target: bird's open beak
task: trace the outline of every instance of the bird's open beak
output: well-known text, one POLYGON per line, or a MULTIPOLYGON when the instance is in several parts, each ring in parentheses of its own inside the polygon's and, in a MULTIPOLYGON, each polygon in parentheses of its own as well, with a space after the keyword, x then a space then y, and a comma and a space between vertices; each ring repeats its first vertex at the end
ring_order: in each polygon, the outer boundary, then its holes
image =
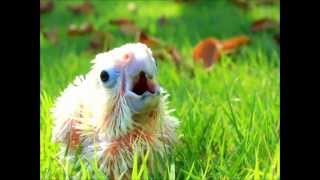
POLYGON ((141 71, 135 78, 133 82, 132 90, 131 91, 136 94, 140 96, 146 93, 148 93, 152 94, 156 93, 157 89, 157 85, 154 81, 152 76, 148 75, 143 71, 141 71))
POLYGON ((126 93, 126 98, 128 103, 133 111, 138 112, 142 112, 146 110, 157 106, 159 102, 160 92, 160 87, 156 82, 152 76, 148 74, 143 71, 141 71, 131 80, 126 93))

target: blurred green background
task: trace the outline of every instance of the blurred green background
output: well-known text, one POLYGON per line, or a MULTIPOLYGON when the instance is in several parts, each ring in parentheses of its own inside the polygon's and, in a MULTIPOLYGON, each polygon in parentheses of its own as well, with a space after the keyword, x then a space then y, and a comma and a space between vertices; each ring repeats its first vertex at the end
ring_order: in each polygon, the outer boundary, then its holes
MULTIPOLYGON (((59 164, 56 155, 60 146, 51 142, 52 119, 50 111, 55 99, 64 88, 78 75, 87 73, 96 54, 122 45, 129 42, 137 42, 136 35, 128 35, 121 31, 121 27, 110 24, 110 20, 121 18, 135 21, 135 25, 151 36, 158 39, 164 44, 176 47, 181 56, 181 63, 187 65, 177 69, 171 57, 157 58, 159 71, 158 76, 160 83, 170 94, 170 107, 177 110, 173 113, 181 120, 181 127, 177 130, 181 136, 181 143, 177 144, 172 155, 163 162, 167 170, 161 179, 279 179, 279 128, 280 118, 279 114, 280 96, 279 87, 280 47, 273 37, 280 32, 278 27, 267 28, 258 32, 253 32, 251 27, 254 21, 265 18, 280 22, 279 2, 245 1, 234 2, 225 0, 207 1, 196 0, 186 1, 89 1, 92 6, 87 13, 80 13, 76 14, 67 7, 81 4, 85 1, 52 1, 51 8, 44 9, 40 19, 41 29, 40 37, 41 55, 41 118, 40 122, 41 144, 41 179, 66 179, 76 176, 85 179, 98 178, 105 179, 104 175, 90 171, 80 164, 75 163, 59 164), (206 70, 200 63, 194 63, 192 56, 195 45, 205 38, 211 37, 226 39, 239 35, 247 35, 250 39, 250 43, 240 47, 233 53, 229 55, 223 55, 210 71, 206 70), (73 36, 67 35, 71 24, 79 26, 85 22, 91 24, 94 30, 83 35, 73 36), (90 43, 98 31, 107 37, 100 48, 90 50, 90 43), (191 68, 192 77, 186 67, 191 68)), ((156 51, 162 47, 152 49, 156 51)))

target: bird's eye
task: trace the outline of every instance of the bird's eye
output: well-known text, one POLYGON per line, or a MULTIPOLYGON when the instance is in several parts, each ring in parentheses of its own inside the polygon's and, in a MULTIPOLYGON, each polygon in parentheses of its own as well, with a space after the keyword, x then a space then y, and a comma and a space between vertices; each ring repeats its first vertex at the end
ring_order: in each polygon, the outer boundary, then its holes
POLYGON ((107 71, 103 70, 100 74, 100 78, 103 82, 107 82, 109 79, 109 73, 107 71))

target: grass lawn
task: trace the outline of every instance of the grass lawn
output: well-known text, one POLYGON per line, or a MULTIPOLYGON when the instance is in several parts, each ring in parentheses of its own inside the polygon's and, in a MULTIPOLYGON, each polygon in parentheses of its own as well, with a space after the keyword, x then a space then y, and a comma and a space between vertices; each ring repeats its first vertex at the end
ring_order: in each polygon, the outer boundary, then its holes
MULTIPOLYGON (((60 164, 56 156, 60 146, 51 142, 52 119, 50 111, 55 99, 59 94, 76 76, 88 72, 95 54, 86 52, 90 36, 72 37, 67 36, 67 28, 70 23, 79 24, 84 21, 92 22, 96 28, 113 34, 112 48, 134 41, 133 37, 123 35, 117 28, 107 23, 112 18, 126 17, 135 20, 136 24, 147 29, 150 34, 176 46, 180 51, 183 57, 183 61, 194 67, 195 77, 191 78, 185 73, 177 71, 174 65, 170 60, 158 62, 158 78, 161 84, 170 94, 170 107, 175 108, 174 114, 182 122, 178 132, 181 136, 181 142, 176 145, 173 154, 163 164, 167 167, 165 175, 159 179, 279 179, 280 159, 280 141, 279 137, 280 115, 280 65, 279 46, 273 41, 271 32, 251 33, 250 24, 253 20, 265 17, 269 17, 279 20, 279 5, 265 6, 260 6, 245 12, 227 1, 199 2, 192 4, 164 1, 136 2, 139 11, 134 15, 126 9, 128 2, 124 1, 106 2, 100 0, 92 2, 96 9, 96 15, 74 15, 66 10, 66 6, 80 1, 55 1, 55 7, 51 13, 42 15, 41 20, 43 31, 57 27, 59 31, 59 44, 53 45, 40 34, 41 54, 41 112, 40 116, 41 158, 41 179, 68 179, 80 172, 82 179, 89 179, 94 176, 82 163, 78 164, 70 163, 60 164), (251 43, 230 56, 223 56, 210 72, 205 71, 200 65, 192 63, 192 48, 202 39, 212 36, 224 39, 241 34, 247 34, 251 39, 251 43), (162 27, 157 24, 157 20, 161 15, 166 15, 170 24, 162 27)), ((101 173, 96 172, 95 177, 105 179, 101 173)), ((140 165, 136 168, 137 172, 141 169, 140 165)), ((134 173, 136 180, 138 175, 134 173)))

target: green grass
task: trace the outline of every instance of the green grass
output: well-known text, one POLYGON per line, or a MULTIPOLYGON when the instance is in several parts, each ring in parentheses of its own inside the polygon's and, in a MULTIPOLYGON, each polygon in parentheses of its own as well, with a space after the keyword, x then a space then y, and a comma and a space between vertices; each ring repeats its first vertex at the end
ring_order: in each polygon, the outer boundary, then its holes
MULTIPOLYGON (((279 49, 272 39, 272 32, 263 32, 254 34, 250 32, 250 21, 267 16, 279 20, 279 5, 261 7, 245 12, 225 1, 218 0, 211 3, 199 2, 194 5, 183 4, 169 1, 136 2, 139 9, 137 14, 133 15, 127 11, 127 1, 112 2, 94 1, 93 3, 97 9, 97 14, 88 16, 80 15, 76 16, 67 11, 65 6, 77 1, 57 1, 53 12, 42 16, 43 31, 57 26, 60 31, 58 45, 51 45, 41 34, 41 112, 40 116, 41 158, 41 179, 68 179, 80 172, 82 179, 91 179, 94 174, 97 179, 105 179, 104 175, 95 168, 93 173, 81 162, 76 164, 71 162, 60 164, 56 156, 60 146, 51 142, 52 119, 50 111, 55 99, 64 88, 78 75, 88 72, 90 65, 90 61, 95 55, 84 51, 90 36, 68 38, 65 34, 69 23, 80 23, 86 20, 95 24, 97 28, 110 32, 114 35, 111 47, 116 47, 135 39, 123 35, 113 26, 105 25, 111 18, 128 17, 135 20, 139 26, 147 28, 150 34, 177 46, 183 56, 183 61, 194 66, 195 78, 188 77, 186 73, 179 72, 169 60, 159 62, 158 78, 161 84, 170 94, 170 107, 175 108, 174 115, 180 119, 181 123, 178 132, 181 136, 181 142, 175 146, 174 153, 161 163, 165 165, 165 175, 160 179, 279 179, 280 149, 279 130, 280 118, 279 114, 280 98, 279 84, 280 80, 279 68, 280 66, 279 49), (250 45, 244 47, 236 54, 229 56, 224 56, 211 72, 207 72, 199 65, 192 63, 192 48, 197 42, 206 37, 213 36, 224 39, 238 34, 248 34, 252 39, 250 45), (166 15, 172 24, 160 28, 156 21, 162 15, 166 15)), ((143 164, 135 163, 132 179, 144 179, 148 177, 147 171, 143 164)))

